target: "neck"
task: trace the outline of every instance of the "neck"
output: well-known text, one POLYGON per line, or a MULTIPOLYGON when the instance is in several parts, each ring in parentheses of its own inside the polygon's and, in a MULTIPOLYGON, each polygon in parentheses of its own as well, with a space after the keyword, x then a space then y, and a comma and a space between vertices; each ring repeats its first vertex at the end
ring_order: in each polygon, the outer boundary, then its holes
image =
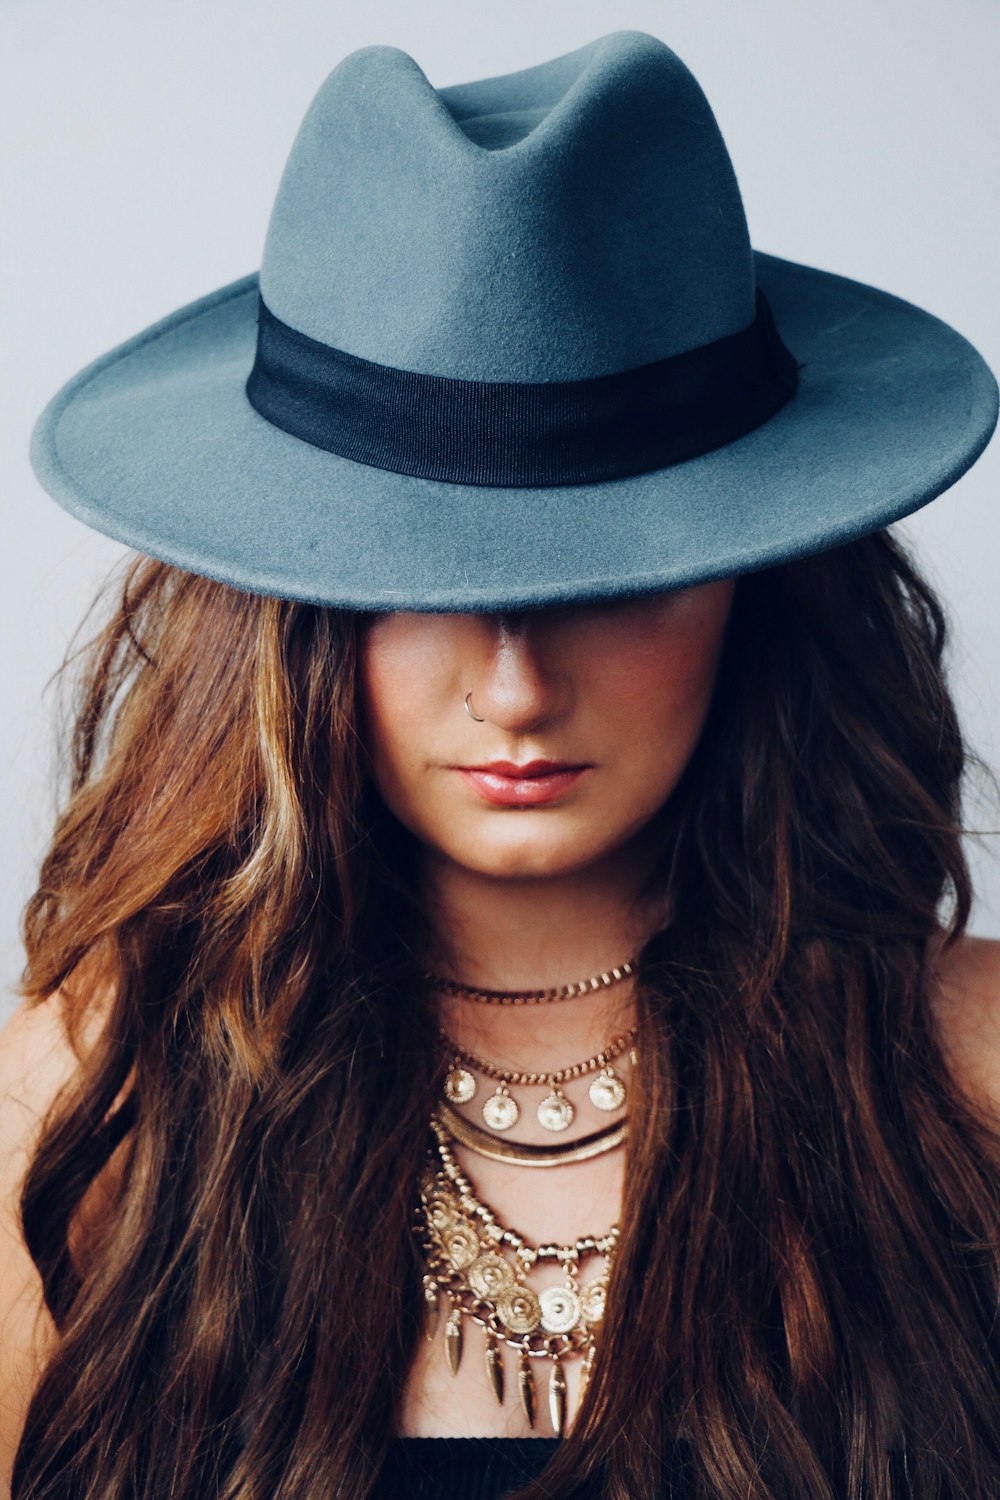
MULTIPOLYGON (((621 851, 584 870, 558 876, 501 878, 471 870, 428 852, 424 886, 434 919, 435 971, 477 988, 508 991, 536 990, 579 981, 631 959, 663 919, 663 911, 641 894, 648 864, 632 849, 621 851)), ((439 1012, 443 1026, 460 1046, 488 1055, 501 1066, 541 1067, 572 1062, 600 1050, 613 1033, 630 1026, 634 1013, 634 980, 629 980, 587 995, 535 1006, 490 1006, 455 997, 441 995, 439 1012)))

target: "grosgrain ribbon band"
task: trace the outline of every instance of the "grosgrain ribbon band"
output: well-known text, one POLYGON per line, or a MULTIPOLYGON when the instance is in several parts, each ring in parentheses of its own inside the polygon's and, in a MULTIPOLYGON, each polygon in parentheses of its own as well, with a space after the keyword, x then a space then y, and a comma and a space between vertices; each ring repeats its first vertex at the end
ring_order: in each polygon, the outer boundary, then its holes
POLYGON ((741 331, 695 349, 619 373, 574 381, 536 383, 483 382, 430 375, 378 364, 316 341, 280 321, 260 299, 256 359, 245 389, 252 406, 273 425, 315 446, 364 464, 417 477, 483 486, 555 486, 607 480, 670 466, 727 444, 767 421, 796 391, 799 366, 780 338, 765 297, 758 289, 755 320, 741 331))

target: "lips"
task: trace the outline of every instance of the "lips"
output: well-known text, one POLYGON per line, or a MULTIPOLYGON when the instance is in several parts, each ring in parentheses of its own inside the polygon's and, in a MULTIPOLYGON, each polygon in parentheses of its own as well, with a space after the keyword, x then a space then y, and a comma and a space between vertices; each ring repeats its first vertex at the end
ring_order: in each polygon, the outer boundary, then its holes
POLYGON ((519 765, 508 761, 496 761, 491 763, 459 768, 465 770, 482 772, 519 779, 530 777, 546 775, 585 768, 583 766, 540 759, 536 759, 519 765))
POLYGON ((511 807, 534 807, 557 800, 571 790, 590 768, 587 764, 574 765, 546 760, 535 760, 519 765, 506 761, 497 761, 479 766, 454 768, 463 779, 485 800, 495 805, 511 807))

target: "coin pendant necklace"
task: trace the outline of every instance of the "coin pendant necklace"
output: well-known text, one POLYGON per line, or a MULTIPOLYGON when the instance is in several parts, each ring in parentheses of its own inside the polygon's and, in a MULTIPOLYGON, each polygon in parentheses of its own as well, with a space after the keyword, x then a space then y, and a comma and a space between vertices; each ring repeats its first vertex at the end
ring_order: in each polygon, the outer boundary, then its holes
POLYGON ((537 1107, 536 1116, 542 1128, 555 1133, 565 1131, 575 1118, 575 1107, 563 1092, 562 1083, 595 1073, 587 1093, 593 1106, 604 1113, 617 1110, 626 1103, 627 1089, 611 1064, 633 1043, 638 1028, 633 1026, 592 1057, 556 1070, 529 1072, 501 1068, 478 1056, 459 1048, 444 1031, 438 1035, 453 1059, 442 1088, 448 1103, 455 1105, 469 1102, 477 1093, 478 1085, 473 1068, 497 1083, 496 1090, 485 1100, 481 1111, 484 1122, 491 1130, 502 1132, 510 1129, 520 1118, 521 1107, 510 1091, 511 1087, 545 1087, 549 1090, 537 1107))

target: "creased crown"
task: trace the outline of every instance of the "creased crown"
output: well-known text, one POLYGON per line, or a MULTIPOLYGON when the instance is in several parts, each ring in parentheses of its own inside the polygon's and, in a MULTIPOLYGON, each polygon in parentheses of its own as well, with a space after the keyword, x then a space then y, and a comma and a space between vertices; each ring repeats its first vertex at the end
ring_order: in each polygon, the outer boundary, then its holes
POLYGON ((314 339, 375 362, 428 374, 485 381, 569 381, 629 369, 714 341, 747 326, 754 316, 754 276, 747 226, 730 158, 709 105, 694 77, 671 50, 649 33, 621 29, 557 58, 524 70, 435 90, 412 56, 392 46, 366 46, 345 57, 321 86, 296 137, 273 207, 261 270, 261 295, 275 316, 314 339))

